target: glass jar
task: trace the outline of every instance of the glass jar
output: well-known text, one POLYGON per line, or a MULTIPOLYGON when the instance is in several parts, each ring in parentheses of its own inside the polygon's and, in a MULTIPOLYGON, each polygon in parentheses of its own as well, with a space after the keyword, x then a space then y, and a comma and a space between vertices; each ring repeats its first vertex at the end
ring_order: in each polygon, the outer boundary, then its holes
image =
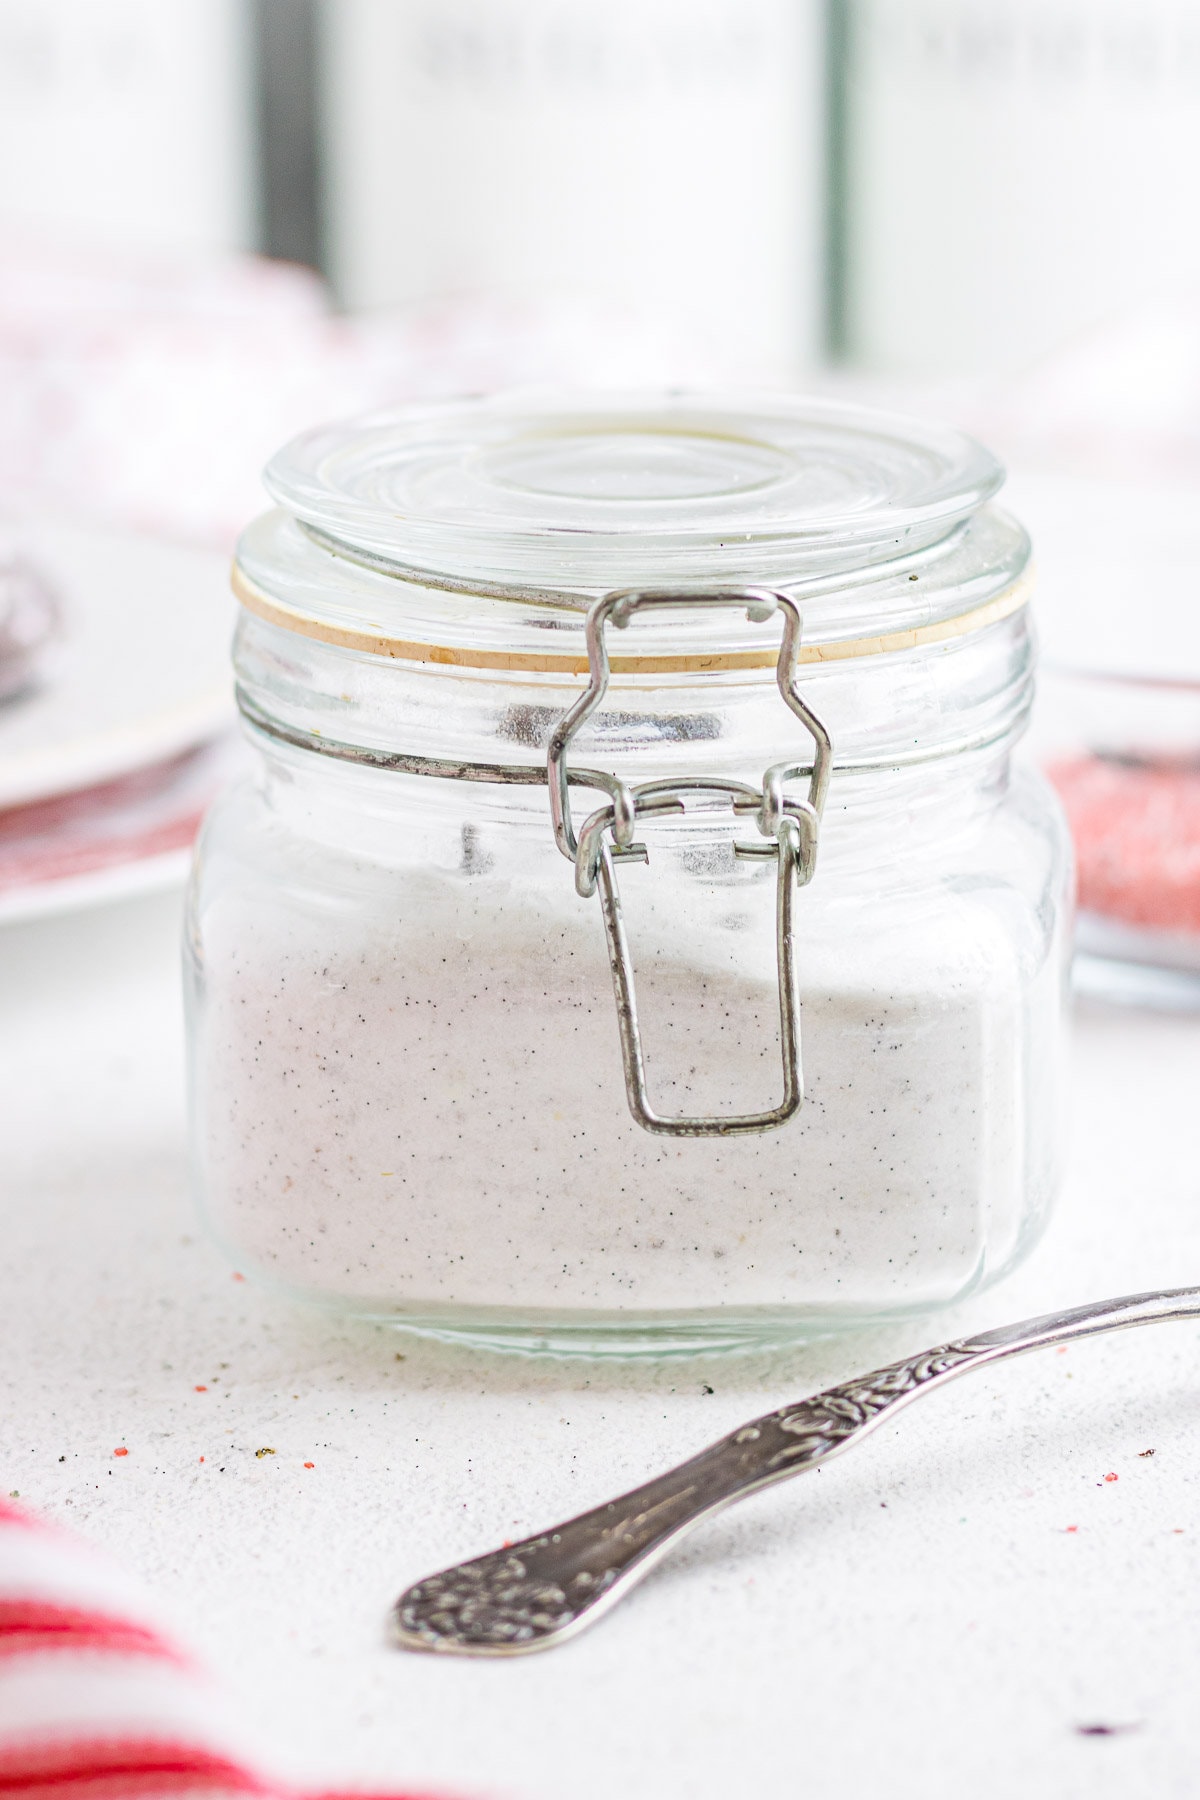
POLYGON ((1048 668, 1039 739, 1046 773, 1058 792, 1074 837, 1079 905, 1075 943, 1075 985, 1092 997, 1183 1011, 1200 1011, 1200 680, 1186 674, 1156 675, 1063 664, 1048 668))
POLYGON ((788 1340, 951 1303, 1009 1268, 1034 1240, 1055 1188, 1069 858, 1058 811, 1040 775, 1011 765, 1031 699, 1026 534, 991 503, 1003 473, 982 448, 953 432, 827 403, 671 396, 457 402, 314 432, 289 445, 266 471, 277 508, 248 528, 236 558, 238 694, 256 766, 210 815, 198 848, 187 927, 194 1162, 204 1211, 241 1268, 291 1292, 415 1330, 521 1349, 660 1352, 788 1340))

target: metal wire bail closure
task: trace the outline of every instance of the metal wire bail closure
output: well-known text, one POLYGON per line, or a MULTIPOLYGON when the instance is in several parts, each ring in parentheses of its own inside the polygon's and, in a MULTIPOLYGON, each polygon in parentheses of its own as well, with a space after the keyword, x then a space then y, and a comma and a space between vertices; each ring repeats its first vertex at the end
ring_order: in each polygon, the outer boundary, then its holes
POLYGON ((650 1133, 686 1137, 726 1137, 775 1129, 793 1116, 803 1102, 799 1023, 794 980, 793 907, 795 889, 811 880, 815 867, 820 822, 829 782, 833 748, 826 728, 798 693, 796 672, 802 625, 800 609, 792 597, 762 588, 720 592, 620 591, 603 596, 589 610, 586 631, 590 676, 588 689, 555 727, 548 744, 547 772, 555 840, 562 854, 575 864, 577 892, 587 898, 599 888, 619 1023, 627 1097, 634 1120, 650 1133), (688 793, 717 793, 729 798, 734 814, 753 814, 763 842, 734 843, 736 856, 777 859, 776 945, 784 1092, 778 1106, 756 1114, 665 1118, 654 1112, 648 1095, 633 973, 614 867, 617 859, 649 860, 645 846, 633 841, 638 818, 684 813, 688 793), (780 763, 766 770, 760 790, 739 781, 705 777, 682 777, 633 785, 611 777, 611 800, 589 816, 576 836, 571 813, 567 749, 580 728, 603 701, 611 674, 604 633, 609 623, 622 630, 637 611, 737 606, 755 623, 782 615, 784 629, 775 677, 783 699, 810 734, 814 745, 813 763, 780 763), (807 798, 788 799, 784 784, 807 774, 807 798))

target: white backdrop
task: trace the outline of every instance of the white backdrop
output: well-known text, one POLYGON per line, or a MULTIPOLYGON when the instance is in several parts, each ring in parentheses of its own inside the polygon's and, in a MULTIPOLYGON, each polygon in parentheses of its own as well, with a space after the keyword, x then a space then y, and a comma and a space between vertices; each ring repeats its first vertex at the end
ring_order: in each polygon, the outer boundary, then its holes
POLYGON ((1200 4, 1195 0, 851 0, 848 337, 851 354, 879 367, 923 371, 1005 368, 1046 350, 1108 315, 1179 284, 1200 283, 1200 4))
POLYGON ((372 306, 480 290, 541 299, 580 295, 669 320, 683 336, 708 339, 731 366, 785 374, 814 353, 821 329, 824 123, 820 0, 339 0, 324 9, 326 207, 332 275, 343 299, 352 306, 372 306))
POLYGON ((240 0, 0 0, 0 226, 66 234, 94 243, 217 251, 248 245, 253 235, 251 115, 245 49, 246 25, 240 0))

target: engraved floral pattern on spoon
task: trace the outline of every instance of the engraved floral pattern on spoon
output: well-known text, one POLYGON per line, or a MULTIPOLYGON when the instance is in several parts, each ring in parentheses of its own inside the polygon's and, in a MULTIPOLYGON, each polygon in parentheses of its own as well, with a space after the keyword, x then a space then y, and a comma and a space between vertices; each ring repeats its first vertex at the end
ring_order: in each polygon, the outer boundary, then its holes
POLYGON ((395 1637, 404 1648, 481 1655, 502 1655, 534 1650, 563 1639, 608 1609, 691 1527, 742 1497, 827 1460, 871 1429, 885 1414, 931 1388, 975 1368, 1048 1345, 1133 1326, 1200 1315, 1200 1287, 1122 1297, 1026 1321, 939 1346, 848 1381, 743 1425, 694 1457, 628 1493, 540 1535, 425 1578, 402 1594, 392 1614, 395 1637))

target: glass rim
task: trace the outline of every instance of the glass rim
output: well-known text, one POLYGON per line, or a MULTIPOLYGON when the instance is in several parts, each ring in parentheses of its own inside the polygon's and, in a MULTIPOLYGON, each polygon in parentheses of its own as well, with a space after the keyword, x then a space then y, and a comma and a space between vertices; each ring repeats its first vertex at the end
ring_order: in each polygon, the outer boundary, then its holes
POLYGON ((955 428, 827 398, 775 393, 521 391, 479 398, 431 401, 314 427, 286 444, 268 464, 263 480, 273 500, 317 535, 376 559, 403 576, 526 594, 532 586, 564 596, 720 578, 784 586, 819 572, 850 575, 940 541, 994 497, 1005 472, 988 450, 955 428))

